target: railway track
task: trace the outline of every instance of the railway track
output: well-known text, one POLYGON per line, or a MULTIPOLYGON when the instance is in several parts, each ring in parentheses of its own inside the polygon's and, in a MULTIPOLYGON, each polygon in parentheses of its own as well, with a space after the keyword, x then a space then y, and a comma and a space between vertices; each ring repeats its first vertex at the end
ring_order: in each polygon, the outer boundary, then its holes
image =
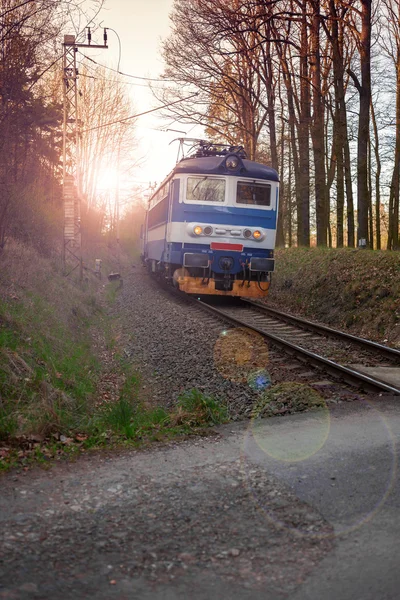
POLYGON ((290 325, 291 324, 306 331, 312 332, 324 337, 329 337, 347 343, 353 344, 367 351, 375 352, 380 355, 383 359, 387 359, 400 365, 400 351, 396 349, 380 344, 364 338, 360 338, 351 334, 336 330, 327 326, 309 321, 269 307, 256 301, 246 300, 241 301, 253 307, 262 313, 270 316, 271 324, 284 322, 290 325))
POLYGON ((330 374, 334 378, 369 391, 400 395, 400 388, 376 376, 371 376, 358 370, 367 368, 392 368, 400 365, 400 351, 320 325, 271 309, 253 301, 243 300, 238 304, 219 307, 214 306, 211 301, 196 300, 197 306, 234 326, 248 328, 260 334, 271 343, 297 359, 330 374))

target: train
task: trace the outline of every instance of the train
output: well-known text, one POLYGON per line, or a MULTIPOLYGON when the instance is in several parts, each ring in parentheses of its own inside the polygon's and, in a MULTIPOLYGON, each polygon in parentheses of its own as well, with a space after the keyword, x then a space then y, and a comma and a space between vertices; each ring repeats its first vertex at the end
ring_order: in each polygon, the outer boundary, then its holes
POLYGON ((191 152, 176 163, 172 171, 150 197, 141 234, 141 259, 150 272, 159 276, 189 295, 206 296, 229 296, 249 298, 262 298, 267 295, 274 269, 274 254, 279 196, 279 175, 273 168, 248 159, 244 147, 215 144, 202 140, 194 140, 191 152))

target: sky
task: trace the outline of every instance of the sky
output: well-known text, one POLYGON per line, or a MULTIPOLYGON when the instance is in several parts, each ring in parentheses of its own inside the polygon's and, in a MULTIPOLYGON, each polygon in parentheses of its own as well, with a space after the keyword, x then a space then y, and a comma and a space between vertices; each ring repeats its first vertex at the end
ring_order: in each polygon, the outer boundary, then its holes
MULTIPOLYGON (((114 30, 118 33, 121 43, 120 71, 136 76, 156 78, 163 73, 163 63, 161 53, 161 40, 168 36, 170 29, 169 15, 173 5, 173 0, 106 0, 105 8, 96 19, 96 23, 114 30)), ((142 167, 137 170, 136 181, 141 184, 160 183, 175 165, 178 151, 178 143, 169 145, 172 140, 183 135, 181 133, 157 131, 168 126, 156 112, 149 115, 138 118, 136 122, 138 139, 140 139, 140 153, 145 159, 142 167)), ((131 85, 127 86, 133 99, 135 114, 154 108, 159 104, 153 96, 145 81, 126 79, 126 81, 141 84, 136 86, 131 85)), ((119 42, 114 32, 110 30, 108 34, 108 50, 94 50, 86 51, 90 57, 100 63, 117 69, 119 57, 119 42)), ((97 32, 91 43, 102 43, 102 32, 97 32)), ((188 132, 192 126, 175 124, 176 129, 188 132)))

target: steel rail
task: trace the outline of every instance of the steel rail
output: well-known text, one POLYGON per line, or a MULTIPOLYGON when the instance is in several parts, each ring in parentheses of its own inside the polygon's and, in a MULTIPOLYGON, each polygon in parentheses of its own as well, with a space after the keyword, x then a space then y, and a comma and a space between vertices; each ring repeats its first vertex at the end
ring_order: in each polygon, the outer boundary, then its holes
POLYGON ((400 395, 400 389, 392 386, 378 379, 373 378, 323 357, 298 346, 256 326, 248 323, 230 315, 222 310, 217 309, 199 300, 195 301, 199 307, 234 325, 248 328, 271 340, 276 345, 286 352, 307 363, 320 368, 334 376, 341 379, 350 384, 365 388, 374 391, 384 392, 396 395, 400 395))
POLYGON ((243 302, 255 307, 262 312, 268 313, 282 321, 289 323, 293 323, 298 325, 304 329, 317 333, 330 335, 331 337, 343 339, 356 344, 362 347, 377 351, 382 355, 392 360, 397 358, 400 362, 400 351, 367 339, 358 337, 344 332, 339 331, 324 325, 314 323, 305 319, 279 311, 252 300, 245 299, 241 299, 243 302))

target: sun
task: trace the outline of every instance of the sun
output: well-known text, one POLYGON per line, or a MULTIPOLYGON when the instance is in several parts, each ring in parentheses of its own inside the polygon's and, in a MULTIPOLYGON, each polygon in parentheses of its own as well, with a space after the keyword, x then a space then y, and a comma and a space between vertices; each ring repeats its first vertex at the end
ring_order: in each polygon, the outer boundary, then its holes
POLYGON ((120 178, 118 168, 108 167, 100 174, 98 181, 98 189, 106 191, 116 189, 120 178))

